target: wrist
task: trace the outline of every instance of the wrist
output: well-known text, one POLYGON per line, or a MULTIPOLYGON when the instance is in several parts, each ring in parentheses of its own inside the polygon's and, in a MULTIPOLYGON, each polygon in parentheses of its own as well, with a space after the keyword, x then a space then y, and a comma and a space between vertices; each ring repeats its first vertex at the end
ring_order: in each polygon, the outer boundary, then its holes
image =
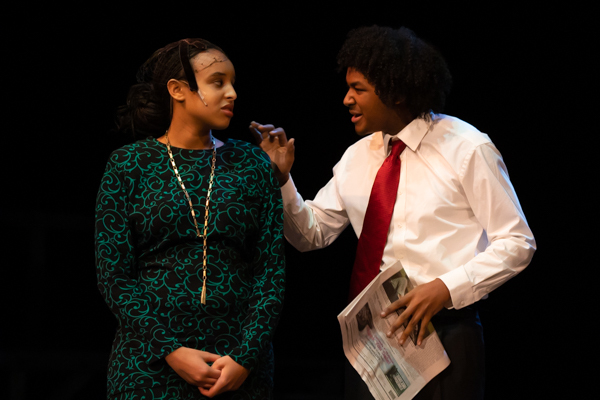
POLYGON ((167 363, 169 363, 169 360, 173 360, 175 358, 179 357, 183 351, 184 347, 179 347, 177 348, 165 356, 164 358, 167 363))
POLYGON ((290 175, 289 173, 285 174, 279 173, 281 174, 277 174, 276 177, 279 183, 280 187, 284 186, 288 181, 290 177, 290 175))

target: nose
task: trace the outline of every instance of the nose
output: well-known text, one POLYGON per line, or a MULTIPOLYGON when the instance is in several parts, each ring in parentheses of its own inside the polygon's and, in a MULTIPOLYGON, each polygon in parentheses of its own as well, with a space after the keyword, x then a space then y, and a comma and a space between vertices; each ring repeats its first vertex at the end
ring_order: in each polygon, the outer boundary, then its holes
POLYGON ((344 98, 343 103, 346 107, 350 107, 351 105, 355 104, 355 101, 350 92, 350 90, 349 89, 344 98))
POLYGON ((229 85, 229 89, 226 94, 226 98, 234 100, 237 98, 237 94, 233 86, 234 85, 229 85))

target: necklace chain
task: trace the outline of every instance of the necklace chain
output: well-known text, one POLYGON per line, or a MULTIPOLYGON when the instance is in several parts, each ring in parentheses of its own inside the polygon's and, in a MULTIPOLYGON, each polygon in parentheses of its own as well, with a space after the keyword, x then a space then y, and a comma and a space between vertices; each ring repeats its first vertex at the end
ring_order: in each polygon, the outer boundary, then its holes
POLYGON ((165 134, 166 140, 166 144, 171 164, 175 175, 189 205, 194 224, 196 231, 197 237, 203 238, 203 284, 201 296, 201 303, 206 305, 206 291, 207 269, 207 235, 209 215, 209 206, 214 179, 216 160, 216 145, 214 137, 211 136, 213 150, 212 154, 211 171, 209 179, 209 184, 206 197, 203 233, 201 233, 199 228, 191 199, 183 181, 180 175, 176 164, 173 155, 171 148, 167 130, 165 134))

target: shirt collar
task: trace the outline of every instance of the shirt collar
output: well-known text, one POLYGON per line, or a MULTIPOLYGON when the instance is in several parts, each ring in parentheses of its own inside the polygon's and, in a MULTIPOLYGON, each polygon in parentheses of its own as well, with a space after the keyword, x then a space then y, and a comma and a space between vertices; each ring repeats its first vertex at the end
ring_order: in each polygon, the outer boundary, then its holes
POLYGON ((377 132, 373 135, 373 139, 371 143, 371 149, 374 150, 382 149, 387 156, 390 139, 397 137, 401 139, 414 153, 425 136, 432 127, 438 117, 432 113, 430 122, 422 118, 417 118, 412 121, 398 133, 395 135, 385 134, 382 132, 377 132))

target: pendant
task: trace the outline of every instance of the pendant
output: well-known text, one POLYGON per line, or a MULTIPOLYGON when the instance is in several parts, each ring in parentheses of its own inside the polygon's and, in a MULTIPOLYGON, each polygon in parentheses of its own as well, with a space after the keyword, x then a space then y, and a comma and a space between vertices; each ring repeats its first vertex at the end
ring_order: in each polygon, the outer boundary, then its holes
POLYGON ((205 305, 206 303, 206 281, 204 281, 201 294, 201 304, 205 305))

